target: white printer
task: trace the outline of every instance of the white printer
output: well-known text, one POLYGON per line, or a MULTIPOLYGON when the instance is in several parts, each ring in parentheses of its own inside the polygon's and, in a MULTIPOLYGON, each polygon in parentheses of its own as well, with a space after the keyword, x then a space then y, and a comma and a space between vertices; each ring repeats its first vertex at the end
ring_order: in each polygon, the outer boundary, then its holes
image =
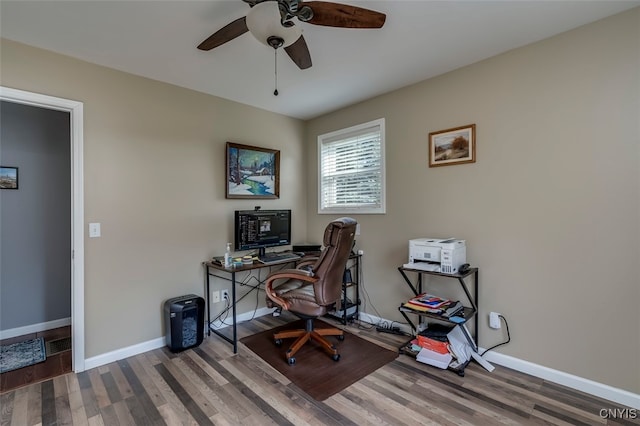
POLYGON ((427 238, 409 239, 409 263, 402 266, 405 267, 452 274, 458 273, 459 267, 466 262, 466 245, 465 240, 460 240, 453 238, 443 239, 427 238))

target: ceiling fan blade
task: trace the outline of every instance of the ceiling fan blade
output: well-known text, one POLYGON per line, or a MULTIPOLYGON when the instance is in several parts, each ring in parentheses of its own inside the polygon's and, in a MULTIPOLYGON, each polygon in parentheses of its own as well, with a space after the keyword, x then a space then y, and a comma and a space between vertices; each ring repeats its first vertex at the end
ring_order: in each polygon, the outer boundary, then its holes
POLYGON ((372 28, 370 29, 380 28, 384 25, 386 18, 385 14, 364 8, 336 3, 321 1, 304 1, 303 5, 309 6, 313 12, 313 17, 306 22, 317 25, 334 27, 355 28, 372 28))
POLYGON ((210 50, 223 44, 247 32, 248 28, 246 24, 246 17, 242 17, 230 23, 216 32, 208 38, 198 45, 198 49, 206 51, 210 50))
POLYGON ((300 36, 298 40, 292 44, 284 48, 286 52, 296 65, 301 69, 307 69, 311 67, 312 63, 309 50, 303 36, 300 36))

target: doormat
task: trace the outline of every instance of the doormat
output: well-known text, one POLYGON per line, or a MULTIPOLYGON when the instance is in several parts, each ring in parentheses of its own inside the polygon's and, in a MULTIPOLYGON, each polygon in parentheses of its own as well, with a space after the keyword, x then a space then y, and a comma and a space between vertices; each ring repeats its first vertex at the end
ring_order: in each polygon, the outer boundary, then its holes
MULTIPOLYGON (((397 351, 392 351, 368 341, 344 330, 344 340, 340 341, 335 337, 328 337, 335 344, 340 355, 340 361, 335 361, 318 345, 313 342, 307 342, 295 355, 296 361, 295 365, 289 365, 284 354, 295 339, 285 339, 280 347, 274 344, 273 333, 286 329, 305 328, 305 323, 302 319, 294 322, 252 335, 239 340, 261 358, 285 376, 301 389, 316 400, 321 401, 341 391, 399 356, 397 351)), ((327 328, 332 326, 322 321, 315 321, 315 328, 327 328)))
POLYGON ((66 337, 64 338, 58 339, 45 342, 46 348, 46 355, 51 356, 66 351, 71 350, 71 337, 66 337))
POLYGON ((16 343, 0 346, 0 373, 11 371, 45 361, 46 357, 44 340, 41 336, 37 338, 16 343))

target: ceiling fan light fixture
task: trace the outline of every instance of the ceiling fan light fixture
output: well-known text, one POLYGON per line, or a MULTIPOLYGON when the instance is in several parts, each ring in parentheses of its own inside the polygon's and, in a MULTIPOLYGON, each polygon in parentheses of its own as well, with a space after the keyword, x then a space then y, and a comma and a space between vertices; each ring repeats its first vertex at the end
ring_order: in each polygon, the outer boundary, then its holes
POLYGON ((269 36, 267 40, 267 44, 275 49, 279 48, 283 46, 284 41, 282 38, 275 36, 269 36))
POLYGON ((302 33, 300 27, 293 25, 285 27, 281 22, 281 16, 277 1, 268 0, 257 4, 251 8, 246 17, 246 24, 248 29, 255 38, 262 43, 268 46, 273 47, 269 42, 269 38, 277 38, 282 39, 282 47, 286 47, 292 44, 298 40, 302 33))

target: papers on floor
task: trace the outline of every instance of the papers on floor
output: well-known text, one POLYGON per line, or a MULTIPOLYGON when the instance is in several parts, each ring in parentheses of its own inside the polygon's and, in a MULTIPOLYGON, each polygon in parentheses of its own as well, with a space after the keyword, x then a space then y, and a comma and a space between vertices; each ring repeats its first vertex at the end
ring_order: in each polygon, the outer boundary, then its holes
POLYGON ((451 367, 454 368, 461 368, 471 359, 471 355, 473 351, 471 346, 464 335, 462 328, 458 325, 453 328, 447 335, 450 350, 455 356, 455 361, 451 367))

